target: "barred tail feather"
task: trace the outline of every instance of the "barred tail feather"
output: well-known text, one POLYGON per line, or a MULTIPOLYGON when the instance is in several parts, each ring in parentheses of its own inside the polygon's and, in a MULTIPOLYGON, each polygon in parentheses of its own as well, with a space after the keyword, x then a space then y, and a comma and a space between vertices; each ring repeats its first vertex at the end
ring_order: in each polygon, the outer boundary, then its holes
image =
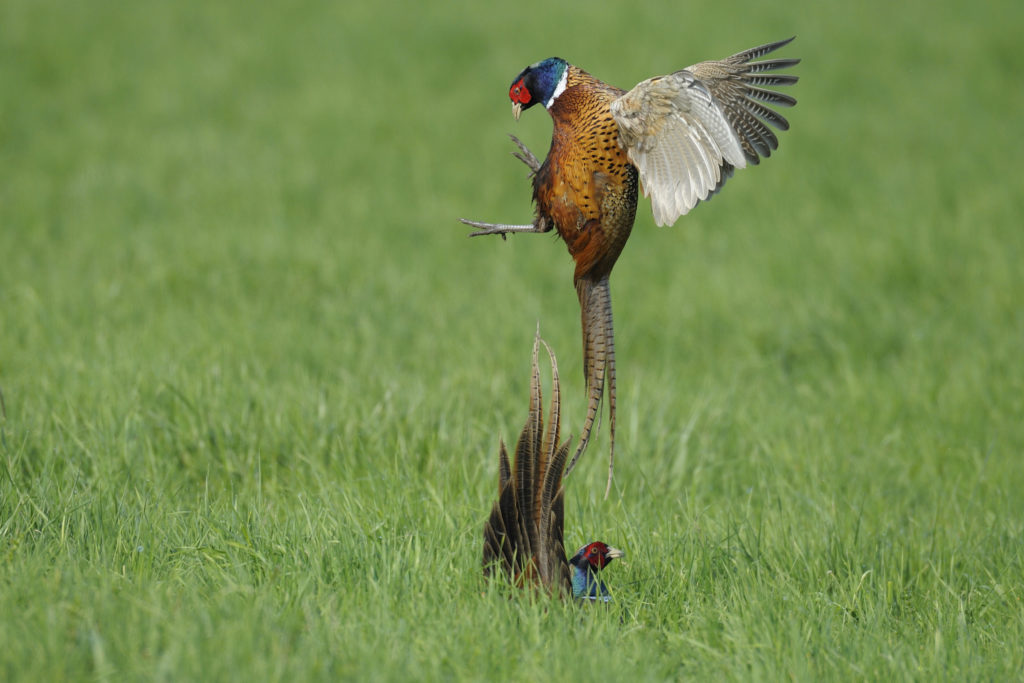
POLYGON ((566 469, 567 476, 588 446, 595 422, 599 419, 602 399, 606 392, 608 397, 610 432, 609 472, 605 495, 609 494, 613 472, 616 406, 614 338, 609 280, 606 276, 595 280, 583 276, 575 282, 581 309, 584 367, 588 399, 587 411, 578 446, 566 469))
POLYGON ((554 354, 540 338, 539 331, 533 346, 529 413, 514 450, 514 459, 510 464, 508 450, 502 441, 499 453, 499 496, 484 527, 483 568, 485 576, 504 573, 517 586, 542 586, 554 593, 571 594, 571 579, 563 541, 564 511, 562 477, 570 442, 559 443, 560 415, 560 392, 557 364, 554 354), (552 375, 552 393, 547 430, 544 425, 538 354, 540 344, 544 344, 549 356, 552 375))

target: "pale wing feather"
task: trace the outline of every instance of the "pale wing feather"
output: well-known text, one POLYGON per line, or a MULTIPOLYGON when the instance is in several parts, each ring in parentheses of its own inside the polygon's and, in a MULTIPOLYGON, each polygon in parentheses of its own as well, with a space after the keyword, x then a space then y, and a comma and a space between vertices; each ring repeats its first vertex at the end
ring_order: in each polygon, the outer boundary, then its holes
POLYGON ((669 75, 645 80, 611 104, 611 110, 620 130, 620 143, 639 172, 645 195, 651 198, 655 220, 658 225, 669 225, 707 197, 719 186, 725 163, 740 169, 747 164, 740 142, 725 116, 707 89, 691 73, 680 71, 669 75))
POLYGON ((768 125, 781 130, 788 130, 788 123, 782 115, 767 106, 788 107, 797 103, 793 97, 766 88, 796 84, 797 77, 787 74, 768 73, 791 67, 800 61, 796 59, 752 61, 789 43, 793 38, 750 49, 719 61, 702 62, 672 74, 643 81, 611 104, 611 111, 618 125, 620 144, 638 170, 645 195, 650 197, 655 220, 659 226, 670 224, 717 191, 736 169, 757 163, 777 148, 778 140, 768 125))

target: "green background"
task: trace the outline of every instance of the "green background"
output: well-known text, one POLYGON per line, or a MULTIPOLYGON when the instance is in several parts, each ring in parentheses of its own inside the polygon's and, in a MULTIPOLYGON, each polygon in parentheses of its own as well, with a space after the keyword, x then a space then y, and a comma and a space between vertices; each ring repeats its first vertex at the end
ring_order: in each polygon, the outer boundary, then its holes
POLYGON ((0 678, 14 680, 570 679, 1010 679, 1024 676, 1024 303, 1021 158, 1022 4, 969 2, 627 3, 423 3, 61 2, 10 0, 0 4, 0 391, 0 678), (655 229, 647 203, 612 278, 618 345, 618 464, 612 496, 603 501, 607 433, 602 433, 567 483, 567 544, 599 538, 628 551, 606 574, 617 599, 605 610, 521 597, 480 579, 481 528, 495 494, 498 438, 513 439, 526 415, 530 346, 537 324, 561 358, 565 429, 578 432, 584 407, 577 305, 565 246, 550 236, 468 239, 458 217, 525 223, 532 215, 526 169, 510 156, 512 131, 543 155, 551 121, 538 109, 513 122, 506 87, 523 66, 556 54, 619 86, 796 34, 781 56, 803 58, 779 152, 671 228, 655 229))

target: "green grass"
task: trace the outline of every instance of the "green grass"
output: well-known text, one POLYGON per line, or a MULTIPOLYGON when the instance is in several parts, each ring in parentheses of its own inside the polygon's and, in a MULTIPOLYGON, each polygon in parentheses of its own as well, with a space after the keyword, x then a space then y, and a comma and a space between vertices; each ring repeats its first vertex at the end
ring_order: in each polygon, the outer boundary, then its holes
POLYGON ((622 4, 615 9, 520 1, 484 11, 477 2, 384 8, 378 3, 80 3, 15 0, 0 7, 0 380, 0 679, 206 680, 468 679, 1001 680, 1024 678, 1024 185, 1019 181, 1022 6, 950 2, 622 4), (518 221, 530 217, 529 186, 504 134, 514 131, 543 153, 551 127, 542 111, 513 123, 504 88, 522 66, 556 53, 619 85, 796 33, 785 55, 803 57, 791 124, 776 158, 736 176, 721 196, 669 229, 655 229, 646 204, 612 281, 619 346, 619 457, 612 497, 603 501, 605 433, 567 483, 568 543, 601 538, 629 552, 607 575, 617 600, 603 610, 522 597, 480 579, 481 528, 495 492, 498 437, 513 438, 525 418, 531 341, 537 323, 560 356, 567 428, 578 431, 583 408, 577 307, 565 248, 549 236, 469 241, 456 217, 518 221))

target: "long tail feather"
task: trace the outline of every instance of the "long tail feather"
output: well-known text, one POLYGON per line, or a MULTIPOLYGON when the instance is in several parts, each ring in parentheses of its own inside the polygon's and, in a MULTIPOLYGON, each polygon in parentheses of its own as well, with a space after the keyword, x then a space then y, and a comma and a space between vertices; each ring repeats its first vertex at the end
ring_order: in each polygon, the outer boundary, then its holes
POLYGON ((584 277, 577 280, 576 286, 581 308, 584 366, 588 399, 587 411, 578 446, 566 469, 566 476, 570 473, 588 445, 595 423, 599 418, 602 398, 607 392, 609 412, 610 435, 609 471, 605 497, 609 493, 613 474, 616 407, 614 336, 609 280, 606 276, 596 280, 584 277))
POLYGON ((502 442, 499 454, 499 496, 484 527, 483 568, 487 577, 499 568, 518 585, 541 585, 554 592, 571 590, 570 571, 564 550, 563 531, 563 495, 562 478, 569 447, 568 441, 559 445, 560 413, 560 392, 557 365, 553 352, 544 344, 548 352, 552 370, 552 394, 547 431, 544 427, 538 357, 541 340, 538 333, 533 347, 529 415, 516 444, 514 462, 510 464, 506 447, 502 442))

